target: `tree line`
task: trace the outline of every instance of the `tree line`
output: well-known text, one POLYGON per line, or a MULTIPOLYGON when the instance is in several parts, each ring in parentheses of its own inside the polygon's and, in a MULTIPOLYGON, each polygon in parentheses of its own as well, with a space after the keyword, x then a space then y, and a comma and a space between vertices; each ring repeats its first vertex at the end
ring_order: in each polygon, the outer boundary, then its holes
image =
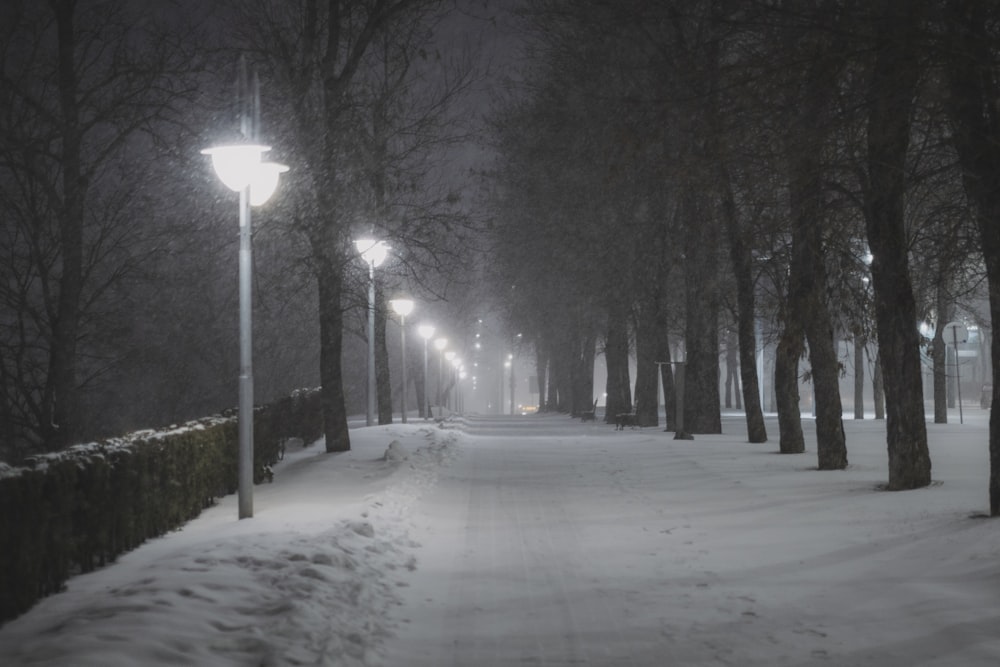
POLYGON ((463 107, 482 78, 474 41, 483 23, 450 0, 300 0, 292 2, 160 3, 13 0, 0 6, 0 457, 15 463, 28 455, 134 429, 181 421, 235 406, 237 363, 236 202, 215 177, 201 150, 238 132, 234 83, 238 57, 243 56, 260 79, 263 140, 274 147, 267 157, 291 166, 272 202, 254 214, 254 329, 257 396, 263 402, 301 387, 321 385, 327 451, 350 449, 346 415, 365 403, 364 329, 368 275, 352 244, 360 236, 374 235, 394 247, 394 259, 378 276, 380 414, 391 419, 385 303, 402 290, 431 302, 458 286, 468 261, 459 250, 475 230, 474 216, 449 163, 449 151, 472 131, 463 107))
MULTIPOLYGON (((498 156, 491 177, 497 297, 537 351, 538 376, 547 388, 544 407, 577 413, 590 407, 595 346, 606 356, 608 414, 635 410, 640 423, 656 424, 659 383, 665 388, 668 428, 675 421, 673 360, 684 350, 684 429, 697 433, 720 433, 720 333, 729 330, 738 355, 748 441, 766 441, 755 358, 762 321, 777 333, 774 383, 781 453, 805 451, 799 406, 800 361, 806 360, 815 398, 818 468, 832 471, 848 466, 835 339, 854 341, 856 359, 869 347, 876 353, 877 409, 885 409, 890 490, 919 488, 931 482, 921 374, 921 346, 929 348, 934 367, 935 418, 946 420, 943 325, 956 316, 956 307, 986 293, 989 306, 983 329, 1000 317, 1000 200, 997 96, 1000 8, 982 0, 721 0, 666 1, 541 0, 521 9, 522 29, 531 35, 524 68, 493 112, 491 134, 498 156), (921 339, 919 321, 936 324, 934 341, 921 339), (633 396, 628 357, 634 353, 637 368, 633 396)), ((990 418, 990 514, 1000 514, 1000 422, 990 418)), ((994 335, 990 341, 994 377, 1000 351, 994 335)))

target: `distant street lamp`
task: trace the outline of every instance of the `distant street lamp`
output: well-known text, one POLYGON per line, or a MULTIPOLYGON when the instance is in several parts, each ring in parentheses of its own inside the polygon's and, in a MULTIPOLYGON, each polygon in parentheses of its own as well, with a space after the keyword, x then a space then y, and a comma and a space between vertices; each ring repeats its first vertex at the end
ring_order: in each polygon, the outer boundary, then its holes
POLYGON ((375 276, 374 271, 386 258, 389 248, 384 242, 365 238, 355 241, 356 249, 369 267, 368 316, 368 383, 366 417, 366 426, 372 426, 374 422, 376 390, 375 369, 375 276))
POLYGON ((443 419, 443 415, 442 400, 443 396, 442 387, 443 366, 444 350, 448 342, 447 338, 442 337, 434 340, 434 347, 439 353, 439 369, 437 391, 437 402, 439 409, 439 419, 443 419))
POLYGON ((429 324, 422 324, 417 328, 418 334, 424 339, 423 352, 423 370, 424 416, 425 420, 430 418, 430 412, 431 412, 427 378, 428 378, 428 340, 433 337, 435 331, 435 327, 429 324))
POLYGON ((409 299, 394 299, 390 301, 390 305, 396 314, 400 316, 401 346, 402 384, 401 399, 402 423, 407 423, 407 407, 406 403, 407 381, 406 342, 405 319, 412 311, 414 307, 414 302, 409 299))
POLYGON ((259 118, 259 86, 255 77, 252 92, 249 87, 245 63, 241 60, 238 81, 238 98, 241 102, 240 115, 242 142, 205 149, 201 152, 210 156, 217 175, 228 188, 240 193, 239 214, 240 237, 239 258, 240 366, 238 420, 238 515, 240 519, 253 517, 253 403, 252 334, 252 241, 250 205, 263 205, 270 198, 277 186, 280 173, 289 170, 286 166, 274 163, 261 163, 261 155, 271 147, 257 143, 259 128, 255 127, 254 119, 259 118))

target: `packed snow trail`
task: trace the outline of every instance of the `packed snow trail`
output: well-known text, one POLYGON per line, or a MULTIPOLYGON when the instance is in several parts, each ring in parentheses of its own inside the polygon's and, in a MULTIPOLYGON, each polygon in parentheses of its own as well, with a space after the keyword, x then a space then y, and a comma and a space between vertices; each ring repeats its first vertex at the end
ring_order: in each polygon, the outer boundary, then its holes
MULTIPOLYGON (((242 667, 321 665, 336 667, 499 667, 519 665, 814 667, 996 667, 1000 660, 1000 532, 995 521, 970 517, 987 507, 987 416, 967 413, 965 425, 928 424, 934 483, 929 488, 893 494, 879 490, 887 478, 884 421, 844 421, 851 463, 847 471, 818 472, 815 454, 779 456, 774 443, 748 444, 742 416, 725 416, 722 435, 696 435, 694 441, 676 441, 659 429, 625 429, 549 415, 387 425, 351 430, 352 452, 328 455, 320 442, 292 449, 275 469, 274 483, 255 487, 255 518, 238 522, 235 495, 225 498, 181 529, 145 544, 106 568, 70 579, 66 592, 51 596, 0 629, 0 665, 55 667, 163 666, 242 667)), ((815 442, 812 422, 803 421, 808 444, 815 442)))
MULTIPOLYGON (((603 424, 582 424, 560 416, 469 418, 458 456, 412 514, 419 563, 403 593, 396 638, 387 640, 387 664, 420 667, 535 665, 667 666, 730 665, 975 666, 1000 664, 1000 637, 992 630, 1000 617, 1000 538, 991 522, 970 518, 978 499, 970 491, 986 481, 974 457, 984 455, 980 430, 931 426, 936 485, 918 492, 888 493, 877 490, 885 479, 884 424, 847 422, 853 464, 847 472, 817 472, 814 455, 777 456, 773 444, 749 445, 736 435, 697 436, 695 441, 675 441, 659 429, 615 431, 603 424)), ((730 419, 725 428, 738 434, 741 421, 730 419)))

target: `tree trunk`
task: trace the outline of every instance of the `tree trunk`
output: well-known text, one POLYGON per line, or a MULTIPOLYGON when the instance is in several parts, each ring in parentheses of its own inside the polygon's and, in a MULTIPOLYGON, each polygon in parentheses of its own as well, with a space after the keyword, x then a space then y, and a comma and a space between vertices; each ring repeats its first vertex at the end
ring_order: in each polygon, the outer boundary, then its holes
POLYGON ((868 154, 868 182, 864 192, 864 208, 869 245, 873 256, 871 267, 874 291, 879 350, 886 394, 889 471, 888 488, 893 491, 927 486, 931 481, 931 463, 928 450, 922 391, 916 308, 908 269, 908 246, 904 222, 905 170, 910 131, 910 121, 922 60, 917 41, 920 8, 902 0, 887 0, 875 26, 875 64, 869 83, 868 154))
POLYGON ((719 393, 720 378, 718 329, 719 289, 718 235, 716 221, 706 214, 694 193, 685 197, 684 223, 686 316, 685 333, 686 357, 684 383, 684 431, 694 434, 701 433, 710 434, 721 433, 721 409, 719 393))
POLYGON ((632 404, 629 364, 629 347, 626 312, 619 299, 609 307, 605 348, 605 356, 607 368, 606 393, 607 395, 605 421, 613 423, 617 414, 631 412, 632 404))
POLYGON ((731 188, 727 188, 724 206, 730 257, 736 283, 737 297, 737 336, 739 352, 739 369, 742 386, 743 404, 745 408, 748 442, 760 443, 768 441, 760 399, 759 379, 755 362, 756 352, 755 320, 756 313, 751 249, 744 232, 739 226, 735 211, 735 203, 732 199, 731 188))
POLYGON ((343 312, 341 306, 343 284, 340 263, 316 252, 315 259, 322 262, 318 269, 320 341, 320 363, 321 399, 327 452, 340 452, 351 450, 342 380, 343 312))
POLYGON ((779 427, 779 451, 784 454, 797 454, 805 451, 799 404, 798 373, 799 363, 804 351, 803 335, 796 322, 786 322, 779 339, 775 355, 774 387, 779 427))
POLYGON ((937 287, 937 319, 932 346, 933 379, 934 423, 944 424, 948 423, 948 410, 949 406, 948 393, 947 346, 943 336, 944 326, 951 320, 953 308, 943 286, 939 283, 937 287))
POLYGON ((596 340, 594 334, 584 334, 577 343, 577 352, 574 358, 574 367, 577 380, 573 385, 573 402, 576 407, 575 415, 583 411, 589 411, 593 408, 595 350, 596 340))
MULTIPOLYGON (((986 267, 991 321, 995 329, 1000 323, 1000 119, 995 102, 998 98, 997 73, 993 63, 993 39, 988 30, 987 3, 969 3, 958 0, 951 0, 949 7, 947 75, 949 79, 949 112, 953 121, 953 140, 958 153, 966 189, 976 209, 976 220, 986 267)), ((990 415, 989 436, 989 500, 991 516, 1000 516, 1000 410, 993 408, 990 415)), ((990 349, 993 381, 992 406, 1000 406, 1000 338, 994 330, 990 349)))
POLYGON ((724 407, 731 410, 733 406, 732 396, 734 387, 733 386, 735 380, 735 392, 738 396, 739 390, 739 383, 737 376, 738 355, 736 345, 736 340, 731 329, 727 327, 726 334, 726 353, 725 358, 726 372, 726 376, 724 388, 724 407))
POLYGON ((659 364, 660 380, 662 384, 665 415, 665 431, 676 431, 676 398, 672 360, 668 330, 668 315, 665 305, 661 305, 657 310, 657 323, 655 328, 656 336, 656 361, 661 362, 667 362, 659 364))
POLYGON ((875 420, 885 420, 885 399, 883 378, 881 364, 881 355, 876 353, 875 361, 873 365, 873 398, 875 409, 875 420))
POLYGON ((546 402, 546 380, 548 361, 548 356, 543 347, 541 339, 536 339, 535 346, 536 355, 535 359, 537 386, 539 399, 537 408, 539 412, 544 412, 549 410, 546 402))
POLYGON ((657 336, 656 327, 657 321, 655 305, 645 304, 640 308, 636 318, 636 359, 637 363, 635 393, 635 406, 637 425, 644 427, 658 427, 659 383, 657 365, 657 336))
POLYGON ((864 420, 864 356, 865 342, 858 326, 853 337, 854 359, 854 420, 864 420))

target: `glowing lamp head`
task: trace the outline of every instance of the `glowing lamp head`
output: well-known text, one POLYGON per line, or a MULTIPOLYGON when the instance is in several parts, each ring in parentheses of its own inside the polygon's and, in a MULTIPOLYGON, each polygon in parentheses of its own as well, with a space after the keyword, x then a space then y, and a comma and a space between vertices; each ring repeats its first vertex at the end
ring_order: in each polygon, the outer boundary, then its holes
POLYGON ((267 202, 276 190, 280 174, 288 171, 288 166, 277 163, 268 162, 258 164, 249 183, 251 205, 260 206, 267 202))
POLYGON ((386 259, 389 248, 384 242, 365 238, 367 239, 360 239, 355 241, 356 248, 364 261, 374 267, 378 266, 386 259))
POLYGON ((411 299, 394 299, 389 302, 394 312, 398 315, 405 318, 413 311, 414 303, 411 299))
POLYGON ((421 324, 417 329, 418 335, 425 339, 425 341, 429 340, 434 335, 435 331, 435 327, 429 324, 421 324))
POLYGON ((202 153, 210 156, 216 173, 226 186, 237 193, 247 187, 256 177, 262 154, 270 149, 270 146, 255 144, 232 144, 203 149, 202 153))
POLYGON ((442 337, 435 340, 433 344, 438 351, 442 351, 446 347, 448 342, 447 338, 442 337))

